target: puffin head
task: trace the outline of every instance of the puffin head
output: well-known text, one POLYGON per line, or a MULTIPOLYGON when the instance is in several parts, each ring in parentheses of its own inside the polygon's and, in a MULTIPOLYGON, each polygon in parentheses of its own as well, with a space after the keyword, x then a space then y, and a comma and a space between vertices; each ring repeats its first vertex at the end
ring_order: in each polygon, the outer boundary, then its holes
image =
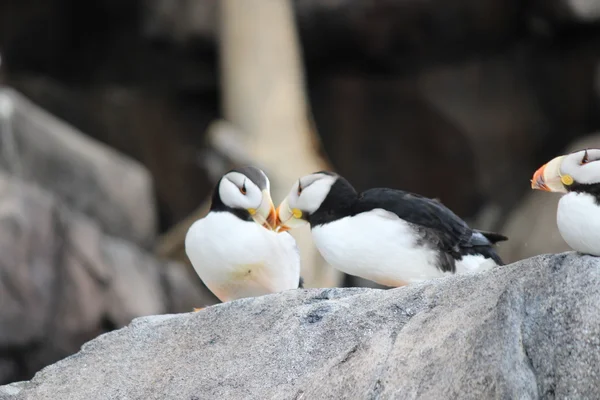
POLYGON ((268 229, 274 229, 276 222, 276 211, 270 193, 270 183, 265 173, 256 167, 248 166, 231 170, 221 178, 214 193, 211 210, 226 210, 234 212, 234 214, 241 215, 248 217, 268 229))
POLYGON ((277 209, 277 225, 279 231, 286 231, 307 224, 311 215, 319 209, 329 194, 333 186, 340 177, 332 172, 322 171, 304 176, 294 183, 288 195, 280 204, 277 209))
POLYGON ((531 185, 532 189, 547 191, 551 192, 566 193, 572 191, 585 191, 585 188, 594 185, 600 184, 600 161, 600 149, 586 149, 557 157, 542 166, 535 172, 531 181, 531 185))

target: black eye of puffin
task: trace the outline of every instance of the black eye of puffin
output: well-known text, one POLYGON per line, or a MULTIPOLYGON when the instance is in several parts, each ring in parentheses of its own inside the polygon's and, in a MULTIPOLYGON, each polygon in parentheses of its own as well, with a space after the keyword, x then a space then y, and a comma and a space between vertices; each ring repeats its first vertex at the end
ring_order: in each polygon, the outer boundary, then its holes
POLYGON ((300 196, 302 192, 303 189, 301 185, 301 183, 299 180, 297 193, 299 197, 300 196))
POLYGON ((588 154, 587 150, 585 150, 584 155, 581 161, 581 165, 585 164, 589 162, 588 154))
POLYGON ((246 195, 247 191, 245 183, 245 179, 243 184, 241 189, 240 187, 240 192, 244 195, 246 195))

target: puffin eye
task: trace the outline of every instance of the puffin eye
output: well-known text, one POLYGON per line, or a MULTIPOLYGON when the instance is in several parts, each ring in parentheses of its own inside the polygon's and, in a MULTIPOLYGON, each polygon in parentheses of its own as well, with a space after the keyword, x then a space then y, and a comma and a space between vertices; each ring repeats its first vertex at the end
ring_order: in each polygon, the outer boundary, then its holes
POLYGON ((589 161, 587 149, 586 149, 584 153, 584 155, 581 161, 581 165, 588 163, 589 161))
POLYGON ((244 195, 246 195, 247 191, 245 183, 245 179, 243 184, 241 189, 240 187, 240 192, 244 195))
POLYGON ((303 189, 301 185, 301 183, 299 180, 298 186, 297 195, 300 196, 302 192, 303 189))

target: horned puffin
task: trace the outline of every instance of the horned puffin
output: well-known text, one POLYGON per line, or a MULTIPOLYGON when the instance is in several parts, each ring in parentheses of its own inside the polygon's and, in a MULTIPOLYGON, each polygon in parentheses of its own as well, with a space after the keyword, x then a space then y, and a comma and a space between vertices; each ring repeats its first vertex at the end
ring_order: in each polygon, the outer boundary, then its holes
POLYGON ((600 149, 586 149, 557 157, 542 166, 534 173, 531 185, 533 189, 563 194, 559 201, 556 215, 558 228, 562 237, 571 248, 581 253, 600 256, 600 149))
POLYGON ((368 190, 359 194, 347 180, 333 172, 321 171, 300 178, 293 186, 289 194, 278 207, 278 229, 284 231, 309 223, 314 243, 325 260, 335 268, 348 274, 362 277, 387 286, 396 287, 449 274, 486 270, 503 263, 492 246, 497 242, 507 240, 506 236, 471 229, 466 223, 438 201, 404 191, 387 188, 377 188, 368 190))
POLYGON ((220 179, 213 192, 210 210, 205 217, 194 222, 187 232, 185 239, 185 251, 199 277, 218 299, 225 302, 241 298, 258 296, 297 288, 302 285, 300 275, 300 255, 295 240, 288 232, 278 233, 273 230, 276 220, 276 211, 270 195, 270 182, 263 171, 254 167, 249 166, 231 170, 220 179))

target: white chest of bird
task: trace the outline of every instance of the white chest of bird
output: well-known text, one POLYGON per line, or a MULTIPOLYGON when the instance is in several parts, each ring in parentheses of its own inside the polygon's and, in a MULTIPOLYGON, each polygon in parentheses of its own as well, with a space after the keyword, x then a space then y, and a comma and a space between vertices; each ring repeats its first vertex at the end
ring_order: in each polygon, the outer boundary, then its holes
POLYGON ((444 273, 436 267, 437 252, 430 248, 417 242, 414 230, 409 224, 388 211, 377 209, 350 217, 346 217, 329 223, 312 228, 313 239, 316 246, 327 262, 336 268, 351 275, 359 276, 387 286, 397 286, 442 276, 444 273))
POLYGON ((229 212, 211 212, 204 218, 195 222, 189 230, 185 242, 186 252, 198 275, 209 289, 222 301, 229 301, 245 297, 252 297, 297 288, 300 275, 300 260, 296 244, 291 235, 284 233, 276 233, 250 221, 244 221, 229 212))
POLYGON ((600 256, 600 205, 597 204, 595 198, 590 194, 578 192, 571 192, 561 197, 557 211, 557 224, 560 234, 568 245, 573 249, 582 253, 600 256))

